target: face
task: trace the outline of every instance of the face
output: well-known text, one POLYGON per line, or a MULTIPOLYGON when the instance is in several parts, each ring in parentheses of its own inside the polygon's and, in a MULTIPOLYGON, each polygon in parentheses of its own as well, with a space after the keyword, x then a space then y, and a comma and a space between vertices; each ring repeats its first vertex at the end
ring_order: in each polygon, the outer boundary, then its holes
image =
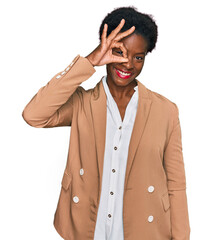
MULTIPOLYGON (((113 63, 107 64, 107 82, 109 82, 110 86, 116 85, 117 86, 126 86, 132 82, 133 82, 135 78, 139 75, 143 67, 148 45, 147 46, 147 41, 140 35, 134 34, 132 34, 120 40, 124 45, 127 51, 127 54, 128 62, 118 63, 113 63), (126 72, 124 73, 122 75, 122 72, 126 72)), ((123 57, 122 52, 120 48, 115 48, 112 50, 114 55, 118 56, 123 57)))

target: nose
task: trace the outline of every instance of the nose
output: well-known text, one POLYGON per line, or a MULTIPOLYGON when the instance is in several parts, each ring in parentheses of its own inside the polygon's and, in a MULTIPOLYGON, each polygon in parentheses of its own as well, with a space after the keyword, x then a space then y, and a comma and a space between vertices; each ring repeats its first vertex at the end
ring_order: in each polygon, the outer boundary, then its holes
POLYGON ((128 56, 127 59, 128 57, 128 62, 123 62, 122 64, 125 68, 129 70, 133 69, 133 65, 132 58, 128 56))

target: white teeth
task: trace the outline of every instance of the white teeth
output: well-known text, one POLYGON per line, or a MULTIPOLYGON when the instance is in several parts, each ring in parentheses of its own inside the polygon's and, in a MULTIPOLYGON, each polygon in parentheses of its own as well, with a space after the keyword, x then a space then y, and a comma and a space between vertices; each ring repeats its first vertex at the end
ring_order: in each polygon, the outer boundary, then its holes
POLYGON ((117 69, 118 72, 125 76, 128 76, 132 74, 130 73, 125 73, 117 69))

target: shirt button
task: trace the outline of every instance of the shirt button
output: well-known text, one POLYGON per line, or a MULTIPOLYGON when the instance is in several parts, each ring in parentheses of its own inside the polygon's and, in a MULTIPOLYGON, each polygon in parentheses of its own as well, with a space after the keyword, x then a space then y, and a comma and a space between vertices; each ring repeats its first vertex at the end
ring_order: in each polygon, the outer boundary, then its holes
POLYGON ((148 221, 151 222, 152 222, 154 217, 151 215, 148 217, 148 221))
POLYGON ((111 218, 111 214, 108 214, 108 217, 111 218))
POLYGON ((115 145, 114 150, 117 150, 117 147, 115 145))
POLYGON ((115 169, 112 169, 113 174, 115 171, 115 169))
POLYGON ((114 194, 111 190, 110 194, 113 195, 114 194))
POLYGON ((64 70, 67 72, 70 68, 71 67, 68 67, 64 70))
POLYGON ((64 71, 60 74, 63 75, 67 72, 64 71))
POLYGON ((56 77, 57 79, 61 77, 61 75, 57 75, 56 77))
POLYGON ((148 188, 148 192, 153 192, 154 190, 154 186, 149 186, 148 188))
POLYGON ((79 202, 79 198, 76 196, 74 196, 73 199, 74 202, 77 203, 79 202))
POLYGON ((122 126, 120 126, 119 129, 120 131, 122 128, 122 126))
POLYGON ((84 173, 84 169, 82 167, 80 170, 80 175, 83 175, 84 173))

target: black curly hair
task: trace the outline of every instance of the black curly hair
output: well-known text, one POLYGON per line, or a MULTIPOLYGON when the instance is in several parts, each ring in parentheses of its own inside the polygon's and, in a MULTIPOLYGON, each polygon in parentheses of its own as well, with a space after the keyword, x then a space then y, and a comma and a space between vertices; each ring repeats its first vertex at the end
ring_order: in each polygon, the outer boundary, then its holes
POLYGON ((153 21, 153 16, 149 14, 145 14, 137 11, 137 8, 133 6, 128 6, 130 7, 124 7, 116 8, 110 13, 108 13, 102 22, 99 31, 99 39, 101 43, 101 37, 105 23, 107 23, 108 27, 107 32, 107 36, 118 26, 122 18, 126 19, 125 20, 125 23, 120 32, 123 32, 127 30, 133 26, 135 26, 135 31, 131 34, 138 34, 145 38, 146 42, 147 40, 148 46, 147 53, 152 51, 155 47, 157 41, 158 33, 158 28, 154 20, 153 21))

